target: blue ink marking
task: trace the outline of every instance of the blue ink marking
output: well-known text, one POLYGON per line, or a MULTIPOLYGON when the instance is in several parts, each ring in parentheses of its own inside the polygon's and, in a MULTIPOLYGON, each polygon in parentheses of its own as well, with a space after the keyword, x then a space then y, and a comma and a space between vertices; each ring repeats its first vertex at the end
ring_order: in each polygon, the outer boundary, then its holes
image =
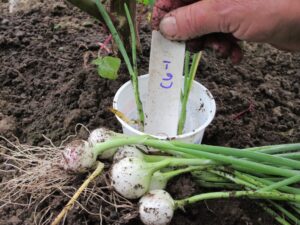
POLYGON ((168 89, 172 87, 173 86, 173 82, 171 81, 173 77, 173 74, 168 72, 169 65, 171 62, 172 61, 164 60, 163 59, 163 63, 165 64, 166 76, 168 76, 161 79, 164 81, 170 81, 172 82, 168 84, 170 85, 164 85, 162 81, 160 84, 160 86, 165 89, 168 89))
POLYGON ((161 81, 160 85, 162 88, 167 89, 171 88, 173 86, 173 82, 172 82, 167 86, 165 86, 161 81))
POLYGON ((164 81, 167 81, 172 80, 173 76, 172 73, 167 73, 167 77, 169 78, 163 78, 164 81))
POLYGON ((169 69, 168 68, 168 64, 170 64, 172 62, 165 60, 162 62, 166 64, 165 66, 165 70, 169 69))

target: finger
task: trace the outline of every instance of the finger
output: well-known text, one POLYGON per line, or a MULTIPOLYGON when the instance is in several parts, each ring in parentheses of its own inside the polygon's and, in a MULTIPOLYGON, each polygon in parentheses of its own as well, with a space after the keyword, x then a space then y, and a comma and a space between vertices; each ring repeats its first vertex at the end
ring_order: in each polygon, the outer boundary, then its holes
POLYGON ((231 40, 230 35, 219 33, 217 34, 206 35, 206 40, 204 46, 205 47, 210 48, 216 51, 218 57, 226 58, 230 55, 232 47, 233 46, 235 41, 231 40))
POLYGON ((173 10, 185 5, 186 3, 184 1, 180 0, 158 0, 156 1, 154 6, 164 11, 169 12, 172 10, 173 10))
POLYGON ((161 9, 156 7, 157 6, 154 6, 152 14, 151 25, 153 30, 159 30, 159 25, 161 20, 167 13, 167 12, 161 9))
MULTIPOLYGON (((210 34, 202 36, 203 37, 193 39, 186 42, 187 44, 187 49, 192 52, 201 50, 205 48, 208 48, 213 49, 220 52, 221 55, 226 55, 226 52, 228 52, 229 52, 231 47, 230 48, 231 43, 236 42, 236 39, 233 39, 231 35, 227 34, 217 33, 213 33, 215 34, 210 34)), ((228 57, 229 53, 227 55, 228 57)))
MULTIPOLYGON (((226 0, 221 1, 215 0, 204 0, 189 5, 178 8, 165 15, 160 24, 159 28, 163 35, 172 40, 185 40, 190 39, 207 34, 212 33, 220 32, 225 33, 230 33, 235 26, 229 23, 230 20, 224 15, 224 9, 231 8, 234 6, 227 6, 229 5, 236 4, 230 1, 226 0)), ((228 12, 225 10, 225 13, 227 16, 228 12)))
POLYGON ((232 63, 232 64, 236 64, 240 63, 243 57, 243 53, 242 50, 235 39, 230 38, 230 35, 225 36, 221 34, 220 36, 216 36, 216 39, 208 38, 204 44, 204 48, 208 48, 213 49, 216 53, 217 56, 223 58, 230 58, 232 63))
POLYGON ((183 5, 182 1, 180 0, 157 0, 153 8, 152 16, 152 20, 151 25, 152 23, 152 29, 157 30, 159 29, 159 24, 161 20, 166 14, 172 10, 177 8, 183 5))
POLYGON ((153 8, 152 17, 152 29, 158 30, 161 19, 168 13, 173 10, 188 4, 190 4, 197 1, 198 0, 157 0, 153 8))
POLYGON ((205 35, 199 38, 194 39, 187 41, 187 49, 192 52, 197 52, 206 49, 210 49, 214 50, 217 54, 217 56, 224 58, 230 58, 233 64, 237 64, 241 61, 243 57, 243 53, 237 42, 238 40, 234 38, 230 35, 220 34, 211 34, 209 35, 205 35))
POLYGON ((243 52, 240 46, 236 43, 232 48, 230 56, 231 60, 233 64, 237 64, 241 62, 243 58, 243 52))
POLYGON ((189 40, 186 42, 187 46, 187 49, 191 52, 197 52, 206 49, 211 49, 217 52, 218 54, 219 55, 223 57, 227 57, 229 56, 230 48, 230 44, 228 41, 224 40, 220 39, 222 40, 217 39, 215 35, 211 34, 212 35, 205 35, 199 38, 194 38, 196 39, 189 40))

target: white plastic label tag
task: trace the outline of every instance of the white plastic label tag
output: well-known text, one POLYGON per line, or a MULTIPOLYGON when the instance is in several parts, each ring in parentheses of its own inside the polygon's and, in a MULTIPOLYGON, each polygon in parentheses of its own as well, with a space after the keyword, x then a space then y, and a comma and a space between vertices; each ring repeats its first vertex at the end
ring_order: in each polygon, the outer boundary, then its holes
POLYGON ((150 55, 149 75, 148 93, 144 110, 145 110, 145 132, 149 134, 169 137, 177 135, 177 130, 179 115, 180 99, 180 95, 182 84, 182 79, 184 63, 185 49, 185 43, 181 43, 165 39, 158 31, 152 31, 152 39, 150 55))

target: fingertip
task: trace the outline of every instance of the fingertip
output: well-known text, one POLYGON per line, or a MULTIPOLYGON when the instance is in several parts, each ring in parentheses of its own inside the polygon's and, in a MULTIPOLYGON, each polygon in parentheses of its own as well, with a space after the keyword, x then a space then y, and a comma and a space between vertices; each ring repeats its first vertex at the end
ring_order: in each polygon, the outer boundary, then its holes
POLYGON ((185 4, 182 0, 156 0, 154 6, 166 12, 170 12, 170 11, 182 6, 185 4))
POLYGON ((184 5, 185 3, 181 0, 156 0, 154 6, 153 5, 152 20, 152 29, 157 30, 159 30, 159 26, 161 21, 166 15, 166 14, 175 9, 184 5))
POLYGON ((238 64, 242 61, 243 57, 243 52, 241 48, 241 47, 237 44, 233 46, 231 51, 230 58, 231 58, 232 64, 238 64))
POLYGON ((237 40, 232 38, 231 35, 219 33, 215 34, 211 34, 206 36, 204 46, 205 48, 209 48, 214 50, 217 54, 216 55, 223 58, 230 58, 233 64, 236 64, 240 63, 243 57, 243 53, 241 47, 238 45, 237 40))
POLYGON ((222 42, 224 43, 220 43, 217 50, 220 56, 225 58, 229 56, 231 48, 230 43, 228 42, 222 42))
POLYGON ((167 14, 161 21, 159 25, 159 29, 162 34, 167 38, 171 40, 173 40, 175 37, 177 33, 177 27, 176 18, 167 14))
POLYGON ((154 5, 153 9, 151 21, 151 25, 153 30, 159 30, 159 26, 161 19, 165 16, 166 12, 155 6, 154 5))

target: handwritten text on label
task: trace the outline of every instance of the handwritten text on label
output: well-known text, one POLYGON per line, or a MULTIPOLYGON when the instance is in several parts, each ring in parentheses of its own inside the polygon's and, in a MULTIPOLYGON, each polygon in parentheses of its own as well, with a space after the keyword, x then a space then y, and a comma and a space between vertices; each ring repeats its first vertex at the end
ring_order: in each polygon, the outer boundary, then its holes
POLYGON ((165 60, 163 62, 165 65, 166 77, 163 77, 162 80, 165 81, 171 81, 169 82, 161 82, 160 85, 162 88, 168 89, 172 87, 173 85, 173 80, 172 82, 173 74, 169 72, 168 73, 169 65, 172 62, 165 60))

